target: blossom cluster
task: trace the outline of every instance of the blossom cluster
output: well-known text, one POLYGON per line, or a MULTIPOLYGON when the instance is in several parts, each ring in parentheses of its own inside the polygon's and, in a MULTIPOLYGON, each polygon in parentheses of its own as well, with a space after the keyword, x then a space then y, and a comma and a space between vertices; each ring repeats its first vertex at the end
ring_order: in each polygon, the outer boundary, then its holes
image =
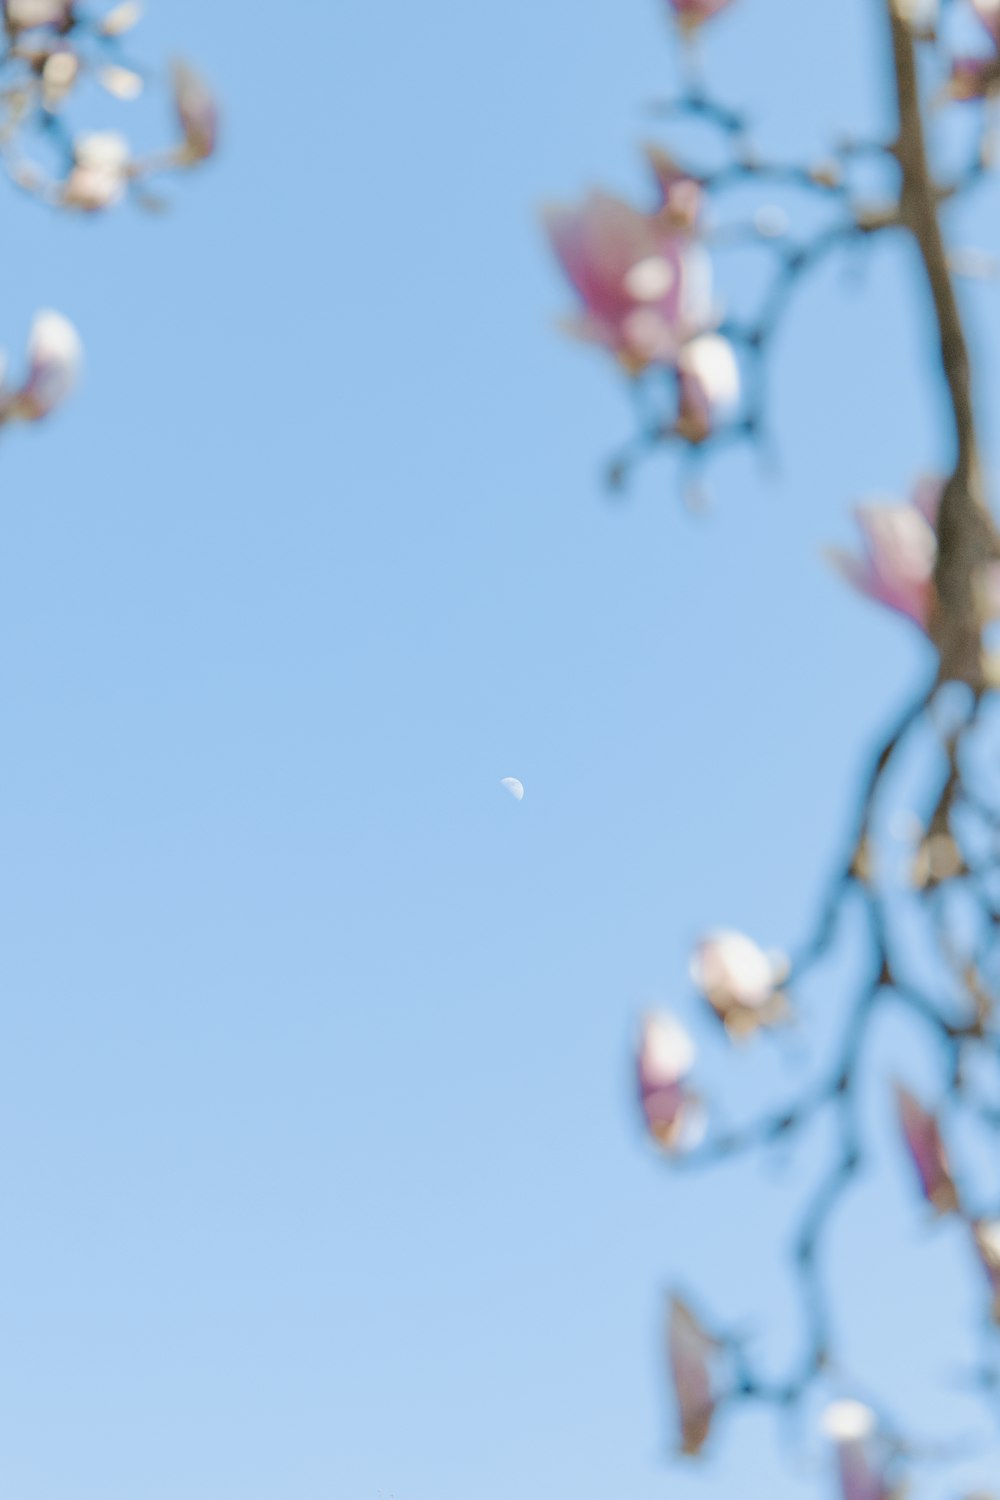
MULTIPOLYGON (((789 1021, 792 1013, 784 989, 791 976, 784 954, 767 953, 743 933, 721 930, 696 943, 689 972, 705 1006, 734 1041, 746 1040, 762 1029, 789 1021)), ((643 1018, 636 1053, 638 1096, 645 1126, 655 1147, 673 1157, 697 1152, 708 1136, 709 1107, 692 1082, 697 1052, 690 1032, 673 1012, 659 1012, 643 1018)), ((990 1318, 1000 1325, 1000 1218, 979 1215, 964 1207, 938 1118, 905 1084, 895 1084, 895 1106, 901 1137, 921 1195, 935 1217, 956 1216, 961 1222, 985 1278, 990 1318)), ((725 1402, 740 1393, 740 1380, 725 1340, 708 1331, 685 1300, 675 1295, 670 1301, 667 1328, 668 1359, 676 1402, 680 1452, 691 1457, 701 1452, 710 1437, 716 1413, 725 1402)), ((836 1400, 825 1412, 823 1430, 835 1444, 844 1500, 891 1500, 895 1495, 900 1452, 879 1429, 875 1412, 855 1400, 836 1400)))
MULTIPOLYGON (((697 1456, 703 1449, 724 1394, 719 1378, 720 1366, 724 1364, 725 1350, 721 1342, 708 1332, 684 1299, 675 1296, 670 1300, 667 1326, 668 1358, 677 1401, 681 1452, 688 1457, 697 1456)), ((876 1413, 868 1404, 849 1398, 832 1401, 824 1410, 821 1423, 824 1436, 832 1444, 842 1500, 902 1500, 905 1492, 901 1481, 898 1448, 881 1428, 876 1413)))
MULTIPOLYGON (((2 0, 3 41, 0 50, 0 161, 13 184, 54 209, 93 216, 114 208, 131 193, 142 206, 158 206, 145 184, 164 171, 193 169, 215 155, 219 132, 219 111, 213 92, 189 64, 178 59, 172 66, 171 91, 176 127, 173 141, 151 154, 136 153, 127 136, 117 129, 79 129, 68 122, 88 81, 116 102, 130 103, 143 94, 147 75, 122 53, 127 39, 141 18, 142 6, 135 0, 123 0, 96 18, 74 0, 2 0)), ((80 339, 65 317, 47 311, 38 315, 29 338, 28 372, 21 386, 11 386, 0 376, 0 423, 41 420, 62 403, 74 387, 81 365, 80 339)))
POLYGON ((673 373, 677 394, 673 432, 691 444, 701 444, 736 409, 740 391, 739 367, 732 344, 716 330, 718 316, 713 302, 711 263, 700 233, 702 194, 698 181, 680 169, 662 149, 651 147, 646 152, 657 189, 657 203, 646 212, 604 191, 593 191, 580 206, 548 206, 543 220, 552 246, 580 301, 580 310, 563 325, 574 337, 607 348, 627 374, 635 378, 653 367, 673 373))
MULTIPOLYGON (((671 413, 646 434, 647 442, 681 441, 694 450, 726 432, 756 436, 760 417, 747 392, 748 379, 739 348, 758 356, 768 328, 759 322, 740 328, 730 323, 714 294, 710 247, 714 231, 708 204, 714 179, 681 166, 658 144, 644 148, 657 190, 652 204, 638 207, 603 189, 592 190, 580 203, 548 205, 541 216, 550 245, 577 298, 577 310, 561 321, 565 333, 609 352, 630 381, 656 372, 669 377, 674 390, 671 413)), ((987 49, 976 53, 945 54, 944 98, 954 101, 983 101, 1000 92, 1000 0, 963 0, 979 21, 987 49)), ((840 233, 820 236, 820 249, 898 222, 883 206, 853 200, 841 161, 833 157, 798 169, 778 165, 774 178, 825 191, 849 210, 840 233)), ((768 176, 743 134, 739 118, 719 109, 696 87, 677 102, 677 112, 712 118, 730 132, 736 149, 728 182, 741 172, 768 176)), ((664 0, 682 39, 687 43, 734 6, 734 0, 664 0)), ((939 0, 892 0, 896 12, 922 37, 938 40, 939 0)), ((763 240, 782 241, 787 229, 784 211, 765 206, 754 221, 753 232, 763 240)), ((813 260, 809 246, 778 247, 779 278, 793 278, 813 260)), ((910 599, 891 605, 914 617, 910 599)))
MULTIPOLYGON (((871 205, 860 193, 849 164, 872 152, 898 169, 904 160, 897 146, 873 142, 814 165, 762 164, 748 143, 743 119, 719 106, 694 81, 673 112, 719 124, 732 150, 728 167, 699 175, 657 144, 644 147, 653 189, 649 203, 638 207, 605 190, 593 190, 580 204, 548 206, 542 217, 550 247, 577 300, 564 331, 606 353, 633 386, 648 382, 670 393, 665 413, 644 433, 644 444, 674 441, 701 450, 728 431, 757 435, 752 386, 772 325, 794 279, 832 248, 884 228, 907 226, 905 202, 871 205), (825 193, 842 218, 809 242, 777 248, 778 278, 761 317, 742 327, 726 317, 716 298, 712 211, 716 188, 756 177, 825 193)), ((881 777, 911 725, 934 706, 940 681, 883 747, 863 803, 860 830, 806 966, 826 951, 844 893, 860 892, 870 914, 879 961, 876 978, 855 1015, 844 1052, 832 1074, 787 1109, 741 1132, 720 1132, 702 1079, 693 1034, 674 1011, 649 1012, 641 1021, 635 1055, 635 1081, 644 1129, 657 1150, 672 1161, 708 1161, 780 1139, 827 1105, 840 1121, 840 1156, 817 1201, 823 1206, 797 1242, 798 1273, 812 1326, 804 1364, 786 1383, 760 1382, 736 1341, 706 1326, 684 1298, 671 1298, 665 1331, 681 1453, 696 1456, 708 1445, 720 1409, 742 1395, 763 1395, 785 1407, 831 1376, 830 1339, 814 1264, 819 1227, 860 1160, 851 1118, 857 1038, 882 995, 896 993, 937 1034, 954 1065, 947 1088, 963 1102, 962 1051, 984 1044, 1000 1062, 991 1000, 981 1000, 978 958, 946 956, 971 1008, 952 1011, 898 984, 869 845, 872 808, 881 777)), ((827 549, 828 561, 853 590, 911 623, 939 649, 945 609, 938 577, 940 516, 951 509, 951 480, 924 475, 906 500, 876 497, 855 508, 860 550, 827 549)), ((703 1008, 732 1043, 742 1046, 791 1020, 799 966, 735 930, 715 930, 695 944, 688 971, 703 1008)), ((933 1216, 953 1224, 980 1268, 984 1319, 1000 1327, 1000 1216, 972 1201, 953 1169, 941 1115, 901 1081, 893 1089, 898 1129, 919 1193, 933 1216)), ((941 103, 972 104, 1000 97, 1000 0, 957 0, 948 11, 936 0, 889 0, 895 42, 902 28, 933 49, 941 103), (972 51, 950 47, 945 32, 963 13, 978 25, 982 46, 972 51)), ((966 878, 994 937, 1000 925, 1000 900, 982 872, 970 869, 949 820, 954 807, 977 811, 1000 857, 1000 811, 976 799, 961 782, 960 734, 944 745, 950 771, 911 868, 908 890, 931 902, 943 882, 966 878)), ((831 1401, 822 1419, 843 1500, 899 1500, 909 1452, 874 1408, 852 1396, 831 1401)), ((737 5, 731 0, 663 0, 685 47, 737 5)), ((995 547, 968 568, 980 626, 1000 618, 1000 565, 995 547)), ((988 160, 989 112, 982 111, 975 163, 965 178, 928 187, 932 210, 973 183, 988 160)), ((780 239, 785 232, 766 208, 752 222, 757 238, 780 239)))

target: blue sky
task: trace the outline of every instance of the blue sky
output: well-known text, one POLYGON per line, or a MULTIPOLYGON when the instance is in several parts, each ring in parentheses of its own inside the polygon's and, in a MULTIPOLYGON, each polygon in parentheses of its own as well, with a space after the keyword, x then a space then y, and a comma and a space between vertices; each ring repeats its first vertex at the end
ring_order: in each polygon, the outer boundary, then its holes
MULTIPOLYGON (((797 941, 836 853, 860 755, 928 668, 919 639, 854 599, 823 566, 821 545, 850 540, 849 504, 868 490, 899 491, 943 453, 914 267, 897 246, 876 250, 859 279, 831 266, 799 297, 772 364, 778 471, 745 452, 719 458, 708 517, 685 514, 669 461, 645 470, 626 503, 609 504, 598 483, 601 460, 628 433, 629 409, 611 369, 554 332, 569 299, 539 239, 536 207, 596 183, 637 192, 643 104, 672 88, 675 56, 654 0, 513 0, 503 7, 298 0, 260 17, 233 0, 152 5, 135 48, 152 59, 183 48, 216 80, 227 111, 220 161, 179 186, 170 216, 67 223, 6 198, 1 341, 16 351, 38 305, 72 316, 88 346, 86 386, 58 420, 4 441, 0 553, 0 1026, 0 1345, 0 1491, 27 1500, 543 1500, 816 1494, 815 1447, 788 1469, 767 1420, 739 1419, 706 1464, 672 1472, 658 1333, 664 1288, 681 1283, 706 1307, 792 1332, 771 1240, 785 1200, 774 1177, 673 1181, 644 1145, 632 1100, 629 1055, 636 1015, 654 1003, 687 1007, 686 950, 705 927, 733 924, 774 945, 797 941), (521 805, 497 786, 506 774, 525 781, 521 805)), ((950 1415, 928 1395, 949 1320, 969 1313, 949 1232, 900 1248, 919 1221, 878 1081, 908 1044, 886 1028, 870 1079, 880 1162, 837 1230, 838 1284, 852 1295, 851 1356, 924 1418, 950 1415), (945 1309, 925 1314, 926 1287, 945 1282, 945 1309)), ((877 128, 884 61, 875 5, 746 0, 714 32, 706 64, 719 86, 760 114, 764 147, 819 152, 840 127, 877 128)), ((969 302, 984 355, 1000 334, 998 291, 986 285, 969 302)), ((752 1063, 765 1093, 794 1082, 795 1050, 752 1063)), ((859 957, 849 948, 815 998, 821 1028, 859 957)), ((702 1027, 708 1080, 743 1095, 722 1050, 702 1027)), ((985 198, 962 231, 990 223, 985 198)))

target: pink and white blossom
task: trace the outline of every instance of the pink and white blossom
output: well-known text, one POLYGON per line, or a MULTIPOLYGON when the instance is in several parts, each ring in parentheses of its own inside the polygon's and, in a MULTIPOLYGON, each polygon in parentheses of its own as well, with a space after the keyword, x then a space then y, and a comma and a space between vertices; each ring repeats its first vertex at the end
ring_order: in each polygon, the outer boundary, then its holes
POLYGON ((565 325, 574 336, 609 348, 629 373, 636 374, 652 365, 674 366, 683 345, 706 328, 712 315, 710 270, 704 249, 673 221, 670 211, 646 214, 604 191, 594 191, 578 206, 549 206, 543 213, 543 222, 554 251, 582 304, 581 311, 565 325))
POLYGON ((38 421, 47 416, 67 399, 77 383, 82 362, 82 345, 74 326, 60 314, 48 310, 38 313, 33 322, 28 339, 28 368, 21 386, 12 386, 6 377, 7 361, 5 353, 0 350, 0 424, 17 421, 38 421))
POLYGON ((37 315, 31 327, 28 343, 28 372, 21 388, 0 394, 0 420, 39 421, 65 402, 77 383, 82 362, 82 346, 77 332, 68 319, 55 312, 46 310, 37 315))
POLYGON ((696 446, 710 438, 721 422, 733 416, 739 403, 740 391, 740 374, 735 352, 730 342, 719 334, 707 333, 699 336, 682 347, 677 360, 678 388, 678 413, 675 425, 676 433, 696 446))
POLYGON ((700 1099, 691 1090, 687 1081, 695 1061, 695 1047, 690 1035, 677 1018, 668 1013, 649 1014, 642 1020, 637 1056, 637 1073, 640 1101, 647 1127, 654 1140, 661 1148, 675 1154, 689 1150, 700 1142, 705 1130, 705 1112, 700 1099))
POLYGON ((958 1195, 952 1176, 938 1121, 933 1113, 925 1109, 914 1095, 899 1083, 895 1089, 898 1116, 905 1143, 919 1180, 922 1194, 937 1214, 953 1213, 958 1209, 958 1195))
POLYGON ((732 1036, 746 1036, 761 1028, 787 1018, 788 1010, 780 985, 787 972, 787 962, 781 957, 765 953, 752 939, 737 931, 722 930, 706 935, 695 947, 690 964, 690 976, 695 985, 732 1036))
POLYGON ((699 1454, 708 1438, 717 1403, 713 1387, 713 1361, 719 1348, 683 1300, 676 1296, 671 1299, 668 1318, 668 1354, 678 1414, 681 1453, 691 1456, 699 1454))
POLYGON ((888 1479, 885 1446, 879 1435, 875 1413, 867 1406, 855 1400, 839 1400, 828 1406, 822 1417, 823 1434, 834 1444, 842 1500, 892 1500, 897 1492, 888 1479))
POLYGON ((838 549, 828 549, 828 559, 847 581, 862 594, 910 619, 929 634, 934 597, 933 575, 937 556, 936 519, 942 491, 941 481, 926 478, 917 485, 910 503, 872 504, 858 507, 854 514, 862 534, 864 551, 861 557, 838 549))

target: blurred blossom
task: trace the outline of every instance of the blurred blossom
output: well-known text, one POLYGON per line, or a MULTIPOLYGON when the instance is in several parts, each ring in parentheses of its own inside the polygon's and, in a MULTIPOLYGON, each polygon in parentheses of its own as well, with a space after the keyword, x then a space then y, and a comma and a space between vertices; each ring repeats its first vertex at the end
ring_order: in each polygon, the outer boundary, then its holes
POLYGON ((953 1213, 958 1209, 958 1198, 936 1116, 925 1108, 904 1086, 897 1084, 895 1089, 898 1116, 906 1147, 916 1170, 924 1197, 937 1214, 953 1213))
POLYGON ((937 25, 940 11, 940 0, 893 0, 893 9, 899 18, 916 31, 923 33, 932 32, 937 25))
POLYGON ((716 1405, 716 1399, 713 1392, 712 1363, 718 1349, 717 1343, 706 1332, 688 1306, 679 1297, 672 1297, 670 1304, 668 1323, 668 1352, 679 1419, 681 1453, 692 1456, 699 1454, 708 1437, 716 1405))
POLYGON ((648 144, 644 149, 661 194, 660 218, 672 227, 689 233, 695 230, 700 213, 703 193, 701 184, 680 167, 664 149, 655 144, 648 144))
MULTIPOLYGON (((865 555, 861 558, 837 548, 826 549, 827 559, 859 592, 914 621, 926 634, 932 634, 935 593, 933 577, 937 556, 936 520, 944 486, 939 477, 923 476, 914 487, 909 504, 881 503, 856 508, 854 515, 863 535, 865 555)), ((976 579, 976 602, 985 622, 1000 618, 1000 568, 995 562, 982 565, 976 579)))
POLYGON ((641 1025, 637 1062, 640 1101, 648 1129, 659 1146, 673 1153, 681 1153, 698 1145, 704 1133, 705 1115, 701 1100, 689 1090, 686 1080, 693 1067, 695 1056, 694 1043, 686 1030, 673 1015, 661 1013, 645 1016, 641 1025))
POLYGON ((992 1297, 991 1315, 995 1322, 1000 1323, 1000 1219, 976 1221, 972 1226, 975 1245, 982 1265, 987 1276, 992 1297))
POLYGON ((97 212, 113 206, 123 198, 129 172, 130 152, 127 140, 117 131, 90 133, 78 136, 74 143, 74 164, 63 187, 63 201, 69 206, 85 212, 97 212))
POLYGON ((71 20, 74 7, 73 0, 4 0, 4 18, 9 29, 17 31, 44 26, 64 26, 71 20))
POLYGON ((942 491, 940 480, 924 479, 916 487, 910 503, 861 506, 855 510, 855 518, 862 532, 865 554, 862 558, 838 549, 828 549, 828 559, 859 592, 907 617, 928 633, 933 600, 933 576, 937 553, 935 522, 942 491))
POLYGON ((677 364, 679 384, 678 414, 675 426, 677 433, 691 443, 698 444, 708 439, 721 421, 732 417, 738 405, 740 393, 739 369, 732 345, 718 334, 704 334, 687 343, 679 353, 677 364))
POLYGON ((188 165, 207 160, 216 151, 219 123, 218 107, 214 95, 199 74, 183 60, 177 60, 173 68, 173 85, 175 106, 183 134, 182 156, 188 165))
POLYGON ((998 76, 998 58, 961 57, 954 58, 945 96, 959 102, 977 101, 988 97, 1000 83, 998 76))
POLYGON ((143 81, 140 75, 131 69, 117 65, 110 65, 101 69, 98 76, 101 84, 106 91, 122 101, 129 102, 139 97, 143 89, 143 81))
POLYGON ((82 361, 82 346, 75 328, 65 317, 53 311, 42 311, 36 316, 30 331, 28 343, 28 371, 24 383, 19 389, 11 390, 3 385, 0 370, 0 420, 38 421, 44 418, 64 402, 76 385, 82 361))
POLYGON ((950 75, 946 91, 948 97, 961 101, 979 100, 995 93, 1000 83, 1000 0, 972 0, 972 6, 987 32, 992 48, 992 56, 963 56, 953 59, 950 75))
POLYGON ((684 343, 705 329, 712 317, 710 264, 704 250, 689 233, 698 209, 685 176, 671 177, 665 158, 652 160, 662 194, 661 210, 648 214, 603 191, 592 192, 580 206, 551 205, 543 211, 543 222, 554 252, 583 303, 582 312, 565 325, 571 334, 610 349, 629 373, 636 374, 653 364, 673 366, 684 343))
POLYGON ((727 7, 732 0, 668 0, 679 24, 684 30, 693 31, 727 7))
POLYGON ((56 47, 47 56, 41 70, 42 92, 42 101, 45 108, 50 111, 57 109, 69 95, 79 75, 80 67, 79 60, 75 52, 69 47, 56 47))
POLYGON ((690 964, 691 980, 733 1037, 748 1036, 761 1027, 775 1024, 788 1016, 787 1002, 779 987, 787 972, 787 963, 782 957, 766 954, 751 939, 736 931, 720 931, 708 935, 696 945, 690 964))
POLYGON ((825 1436, 835 1445, 842 1500, 891 1500, 899 1493, 887 1480, 885 1446, 879 1436, 874 1412, 864 1404, 853 1400, 839 1400, 828 1406, 822 1417, 822 1428, 825 1436))
POLYGON ((104 16, 100 24, 100 30, 106 36, 120 36, 135 27, 142 15, 142 5, 135 0, 124 0, 121 4, 117 5, 104 16))

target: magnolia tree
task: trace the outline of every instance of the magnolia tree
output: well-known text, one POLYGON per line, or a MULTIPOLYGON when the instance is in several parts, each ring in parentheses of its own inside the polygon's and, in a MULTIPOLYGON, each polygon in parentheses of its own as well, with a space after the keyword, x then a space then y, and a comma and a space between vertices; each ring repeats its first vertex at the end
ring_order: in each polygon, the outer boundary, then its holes
MULTIPOLYGON (((108 212, 128 197, 150 211, 163 205, 151 182, 168 172, 192 169, 214 155, 219 120, 213 94, 190 65, 177 59, 172 66, 173 139, 149 154, 135 154, 126 136, 116 130, 81 127, 77 120, 99 109, 101 98, 131 103, 144 93, 148 72, 130 56, 131 33, 141 18, 142 5, 126 0, 99 15, 85 14, 75 0, 3 0, 0 57, 0 150, 3 169, 15 187, 49 207, 62 212, 93 215, 108 212)), ((71 393, 79 377, 83 348, 72 322, 62 313, 44 309, 33 319, 23 371, 11 379, 0 352, 0 425, 39 421, 49 416, 71 393)))
POLYGON ((943 382, 948 470, 900 482, 905 499, 859 507, 857 551, 830 551, 830 563, 854 589, 924 632, 935 652, 933 677, 888 732, 865 772, 845 851, 804 943, 787 954, 764 951, 750 935, 716 929, 697 944, 689 967, 694 989, 740 1053, 789 1021, 821 965, 833 961, 850 920, 863 920, 872 956, 828 1057, 809 1083, 761 1114, 731 1126, 699 1080, 693 1038, 676 1014, 649 1014, 640 1027, 636 1081, 646 1130, 672 1170, 707 1169, 719 1161, 769 1154, 824 1120, 834 1147, 813 1181, 796 1181, 800 1204, 789 1250, 800 1323, 797 1349, 784 1370, 761 1364, 752 1339, 712 1317, 711 1288, 668 1302, 664 1361, 674 1395, 678 1451, 694 1457, 725 1438, 724 1417, 740 1403, 766 1403, 791 1416, 817 1410, 833 1478, 846 1500, 891 1500, 928 1465, 970 1456, 968 1443, 908 1430, 888 1391, 877 1391, 840 1346, 823 1251, 828 1234, 869 1156, 859 1089, 877 1020, 893 1009, 929 1042, 938 1067, 934 1094, 920 1094, 906 1078, 885 1082, 916 1203, 964 1242, 975 1277, 976 1362, 964 1372, 969 1390, 995 1421, 1000 1380, 1000 1201, 994 1196, 1000 1132, 1000 802, 996 795, 994 690, 1000 686, 1000 658, 990 646, 990 625, 1000 614, 1000 539, 988 506, 975 414, 973 375, 954 279, 977 269, 948 248, 942 212, 983 178, 993 155, 993 99, 1000 96, 1000 0, 871 0, 883 14, 895 121, 889 140, 835 140, 824 160, 772 163, 755 153, 747 120, 703 83, 701 67, 732 0, 670 0, 688 85, 663 111, 675 123, 698 120, 721 144, 709 165, 657 144, 647 147, 650 201, 637 207, 605 191, 545 212, 545 232, 577 299, 567 331, 606 352, 635 397, 636 433, 609 466, 609 482, 620 489, 638 463, 669 444, 692 466, 723 443, 759 440, 765 427, 764 361, 797 283, 842 247, 893 234, 911 239, 928 289, 943 382), (738 323, 719 312, 712 286, 720 199, 735 185, 762 195, 744 233, 770 248, 774 269, 752 318, 738 323), (899 761, 915 740, 929 748, 908 812, 915 831, 905 860, 889 831, 898 816, 899 761), (792 241, 784 215, 766 201, 779 185, 825 204, 812 237, 792 241), (941 146, 961 115, 962 156, 941 146), (967 53, 955 40, 976 28, 980 45, 967 53), (871 197, 872 163, 889 190, 871 197))

